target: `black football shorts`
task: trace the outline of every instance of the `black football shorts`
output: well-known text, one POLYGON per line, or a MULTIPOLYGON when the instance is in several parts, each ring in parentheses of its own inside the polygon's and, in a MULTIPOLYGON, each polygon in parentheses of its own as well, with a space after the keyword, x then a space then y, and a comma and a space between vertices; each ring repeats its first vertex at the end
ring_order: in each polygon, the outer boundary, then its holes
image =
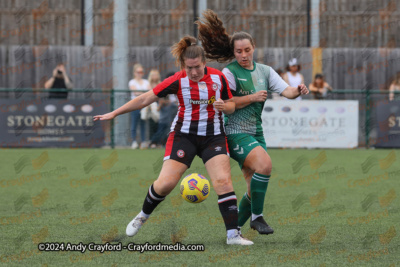
POLYGON ((168 159, 172 159, 185 164, 189 168, 195 156, 198 155, 203 161, 205 163, 210 159, 215 156, 221 154, 229 156, 229 151, 227 141, 225 134, 216 135, 212 136, 202 136, 187 134, 182 133, 173 131, 174 132, 170 132, 166 145, 166 148, 164 157, 164 161, 168 159))

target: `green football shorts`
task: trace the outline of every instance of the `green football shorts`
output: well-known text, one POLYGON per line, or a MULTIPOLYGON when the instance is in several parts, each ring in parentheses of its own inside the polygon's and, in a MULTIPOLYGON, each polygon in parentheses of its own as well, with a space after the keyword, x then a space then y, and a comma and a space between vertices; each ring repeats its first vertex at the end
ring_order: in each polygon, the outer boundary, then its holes
POLYGON ((247 156, 255 147, 259 146, 263 147, 266 152, 267 150, 266 143, 263 135, 259 135, 253 136, 249 134, 241 133, 239 134, 231 134, 227 136, 228 143, 230 156, 239 163, 241 170, 247 156))

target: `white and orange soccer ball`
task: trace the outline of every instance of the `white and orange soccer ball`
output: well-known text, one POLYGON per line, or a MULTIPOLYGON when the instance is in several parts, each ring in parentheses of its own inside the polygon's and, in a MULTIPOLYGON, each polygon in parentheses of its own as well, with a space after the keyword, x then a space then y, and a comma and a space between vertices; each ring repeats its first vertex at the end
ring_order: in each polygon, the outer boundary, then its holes
POLYGON ((181 183, 180 188, 180 192, 182 197, 187 201, 191 203, 199 203, 203 201, 208 197, 210 190, 210 184, 208 180, 203 176, 197 173, 192 173, 184 178, 181 183))

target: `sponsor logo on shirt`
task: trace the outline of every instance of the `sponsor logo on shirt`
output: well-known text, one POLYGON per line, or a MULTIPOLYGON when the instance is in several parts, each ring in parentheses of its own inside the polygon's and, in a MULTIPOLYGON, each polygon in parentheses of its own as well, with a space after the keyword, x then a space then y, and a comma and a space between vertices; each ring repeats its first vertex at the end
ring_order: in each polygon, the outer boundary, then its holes
POLYGON ((243 95, 247 95, 255 93, 255 91, 254 90, 246 91, 242 89, 241 90, 240 88, 239 93, 243 95))
POLYGON ((237 78, 238 80, 243 81, 247 81, 247 79, 237 78))
POLYGON ((265 79, 258 79, 257 81, 259 85, 265 85, 265 79))
POLYGON ((190 99, 189 102, 191 104, 209 104, 209 105, 214 103, 216 100, 215 101, 215 96, 213 96, 209 99, 204 99, 196 100, 190 99))

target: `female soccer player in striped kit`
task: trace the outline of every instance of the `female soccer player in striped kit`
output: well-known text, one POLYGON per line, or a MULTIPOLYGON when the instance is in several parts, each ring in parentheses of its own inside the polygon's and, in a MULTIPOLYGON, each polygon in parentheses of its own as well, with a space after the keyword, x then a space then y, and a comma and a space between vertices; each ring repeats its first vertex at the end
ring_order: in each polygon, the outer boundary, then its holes
POLYGON ((272 234, 273 230, 265 221, 262 214, 264 202, 272 167, 271 159, 267 152, 267 149, 263 134, 261 115, 267 96, 267 89, 276 92, 289 99, 293 99, 303 94, 308 94, 308 89, 303 83, 297 87, 291 87, 269 66, 257 63, 253 59, 255 45, 251 35, 244 32, 236 32, 230 37, 226 32, 222 22, 212 10, 206 10, 203 14, 203 18, 197 22, 199 31, 199 38, 206 53, 207 58, 221 62, 228 62, 235 58, 236 60, 225 67, 223 71, 228 81, 237 110, 232 114, 225 114, 225 125, 229 148, 232 157, 239 163, 245 178, 248 189, 239 205, 239 228, 251 217, 250 227, 256 230, 261 234, 272 234))
POLYGON ((203 48, 197 45, 197 41, 194 37, 186 36, 172 47, 172 52, 181 70, 174 75, 166 79, 152 90, 130 101, 119 108, 107 114, 94 116, 94 120, 110 120, 119 115, 142 108, 169 94, 176 94, 179 100, 179 107, 178 112, 172 124, 170 133, 167 142, 163 165, 158 178, 150 187, 144 202, 142 210, 128 225, 125 233, 130 237, 136 234, 156 207, 175 187, 183 174, 190 166, 195 156, 201 156, 218 197, 218 205, 227 230, 227 244, 252 245, 252 241, 243 238, 238 230, 238 216, 237 199, 232 186, 230 171, 229 152, 221 114, 230 114, 235 110, 235 104, 230 100, 232 96, 225 76, 218 70, 205 66, 205 56, 203 48))

